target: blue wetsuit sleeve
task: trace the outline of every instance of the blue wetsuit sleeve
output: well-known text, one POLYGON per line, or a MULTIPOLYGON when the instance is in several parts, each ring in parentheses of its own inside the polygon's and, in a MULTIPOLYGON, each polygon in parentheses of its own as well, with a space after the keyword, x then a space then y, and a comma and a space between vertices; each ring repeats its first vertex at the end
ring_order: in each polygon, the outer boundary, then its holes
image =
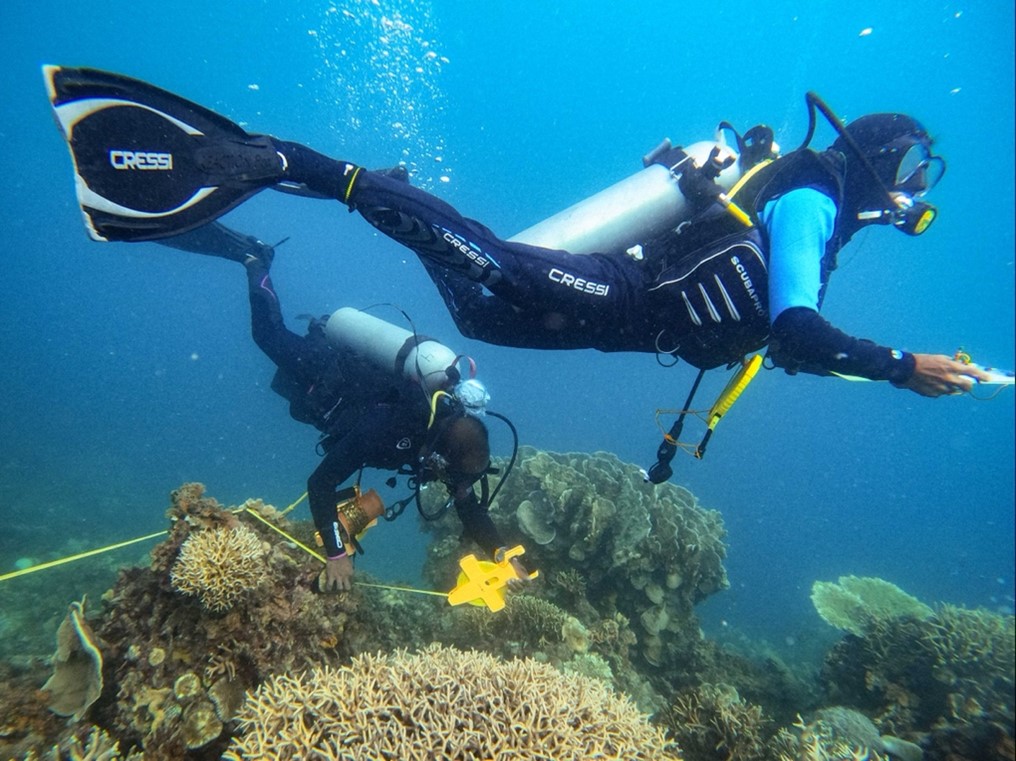
POLYGON ((822 261, 827 243, 833 235, 837 210, 834 202, 828 195, 811 188, 802 188, 788 193, 766 204, 761 215, 769 236, 769 305, 771 322, 775 322, 781 313, 792 307, 804 307, 818 311, 822 279, 822 261))
POLYGON ((846 334, 832 326, 818 314, 822 280, 822 260, 828 243, 834 232, 837 208, 830 196, 811 188, 802 188, 788 193, 766 204, 761 216, 769 235, 769 284, 771 333, 770 352, 775 363, 791 372, 803 371, 818 374, 837 373, 902 384, 912 376, 914 369, 913 355, 846 334))

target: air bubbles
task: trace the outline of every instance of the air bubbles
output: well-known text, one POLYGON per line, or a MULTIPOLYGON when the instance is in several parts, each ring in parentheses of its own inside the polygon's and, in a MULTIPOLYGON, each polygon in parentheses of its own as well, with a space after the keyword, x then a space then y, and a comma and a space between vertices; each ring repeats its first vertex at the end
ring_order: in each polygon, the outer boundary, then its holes
MULTIPOLYGON (((390 0, 382 5, 374 0, 366 0, 355 4, 330 2, 330 8, 320 16, 320 27, 311 34, 320 51, 316 87, 321 89, 322 100, 334 103, 332 128, 339 132, 365 128, 375 131, 385 142, 377 147, 392 153, 401 152, 404 160, 414 159, 423 166, 425 157, 442 154, 444 141, 438 132, 441 127, 438 118, 445 110, 445 98, 437 81, 449 58, 441 54, 441 42, 429 34, 434 27, 430 3, 413 0, 390 0)), ((450 181, 431 174, 434 165, 428 163, 430 171, 425 170, 414 178, 419 187, 450 181)))

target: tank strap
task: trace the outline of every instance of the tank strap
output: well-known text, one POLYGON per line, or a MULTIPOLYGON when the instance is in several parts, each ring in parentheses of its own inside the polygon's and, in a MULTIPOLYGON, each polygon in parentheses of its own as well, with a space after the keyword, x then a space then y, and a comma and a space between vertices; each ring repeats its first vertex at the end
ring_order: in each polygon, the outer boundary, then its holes
POLYGON ((402 345, 396 355, 394 362, 393 371, 397 376, 401 374, 402 369, 411 352, 416 348, 426 342, 437 341, 437 339, 426 335, 414 333, 407 338, 402 345))

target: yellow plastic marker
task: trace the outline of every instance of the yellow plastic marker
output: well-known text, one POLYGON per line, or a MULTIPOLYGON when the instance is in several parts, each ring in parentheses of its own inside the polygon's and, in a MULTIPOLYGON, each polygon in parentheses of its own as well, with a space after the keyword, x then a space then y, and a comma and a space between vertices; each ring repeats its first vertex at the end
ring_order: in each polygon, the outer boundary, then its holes
MULTIPOLYGON (((447 594, 448 602, 454 606, 466 603, 479 606, 485 605, 494 613, 504 608, 505 587, 509 581, 520 578, 509 560, 524 554, 525 550, 521 544, 505 551, 499 562, 481 561, 471 554, 464 557, 459 561, 461 570, 456 587, 447 594)), ((535 579, 539 574, 539 570, 529 574, 528 579, 535 579)))
POLYGON ((762 365, 763 359, 762 355, 754 355, 738 370, 728 383, 710 410, 706 418, 707 428, 705 435, 693 452, 694 456, 698 459, 702 459, 715 427, 726 413, 733 405, 755 376, 762 365))
POLYGON ((707 425, 710 430, 714 429, 720 420, 733 405, 757 373, 762 364, 763 359, 762 355, 753 355, 738 371, 731 379, 709 412, 707 418, 707 425))

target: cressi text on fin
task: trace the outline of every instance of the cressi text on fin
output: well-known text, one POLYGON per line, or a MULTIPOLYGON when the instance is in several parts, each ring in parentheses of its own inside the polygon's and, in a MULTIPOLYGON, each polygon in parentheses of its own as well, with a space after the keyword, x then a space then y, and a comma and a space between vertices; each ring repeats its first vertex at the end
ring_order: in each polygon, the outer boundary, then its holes
POLYGON ((258 191, 280 180, 284 163, 268 137, 251 135, 229 120, 205 108, 140 80, 94 69, 44 66, 43 71, 48 93, 58 123, 66 139, 74 166, 77 196, 90 237, 102 241, 138 241, 158 239, 182 233, 216 219, 258 191))

